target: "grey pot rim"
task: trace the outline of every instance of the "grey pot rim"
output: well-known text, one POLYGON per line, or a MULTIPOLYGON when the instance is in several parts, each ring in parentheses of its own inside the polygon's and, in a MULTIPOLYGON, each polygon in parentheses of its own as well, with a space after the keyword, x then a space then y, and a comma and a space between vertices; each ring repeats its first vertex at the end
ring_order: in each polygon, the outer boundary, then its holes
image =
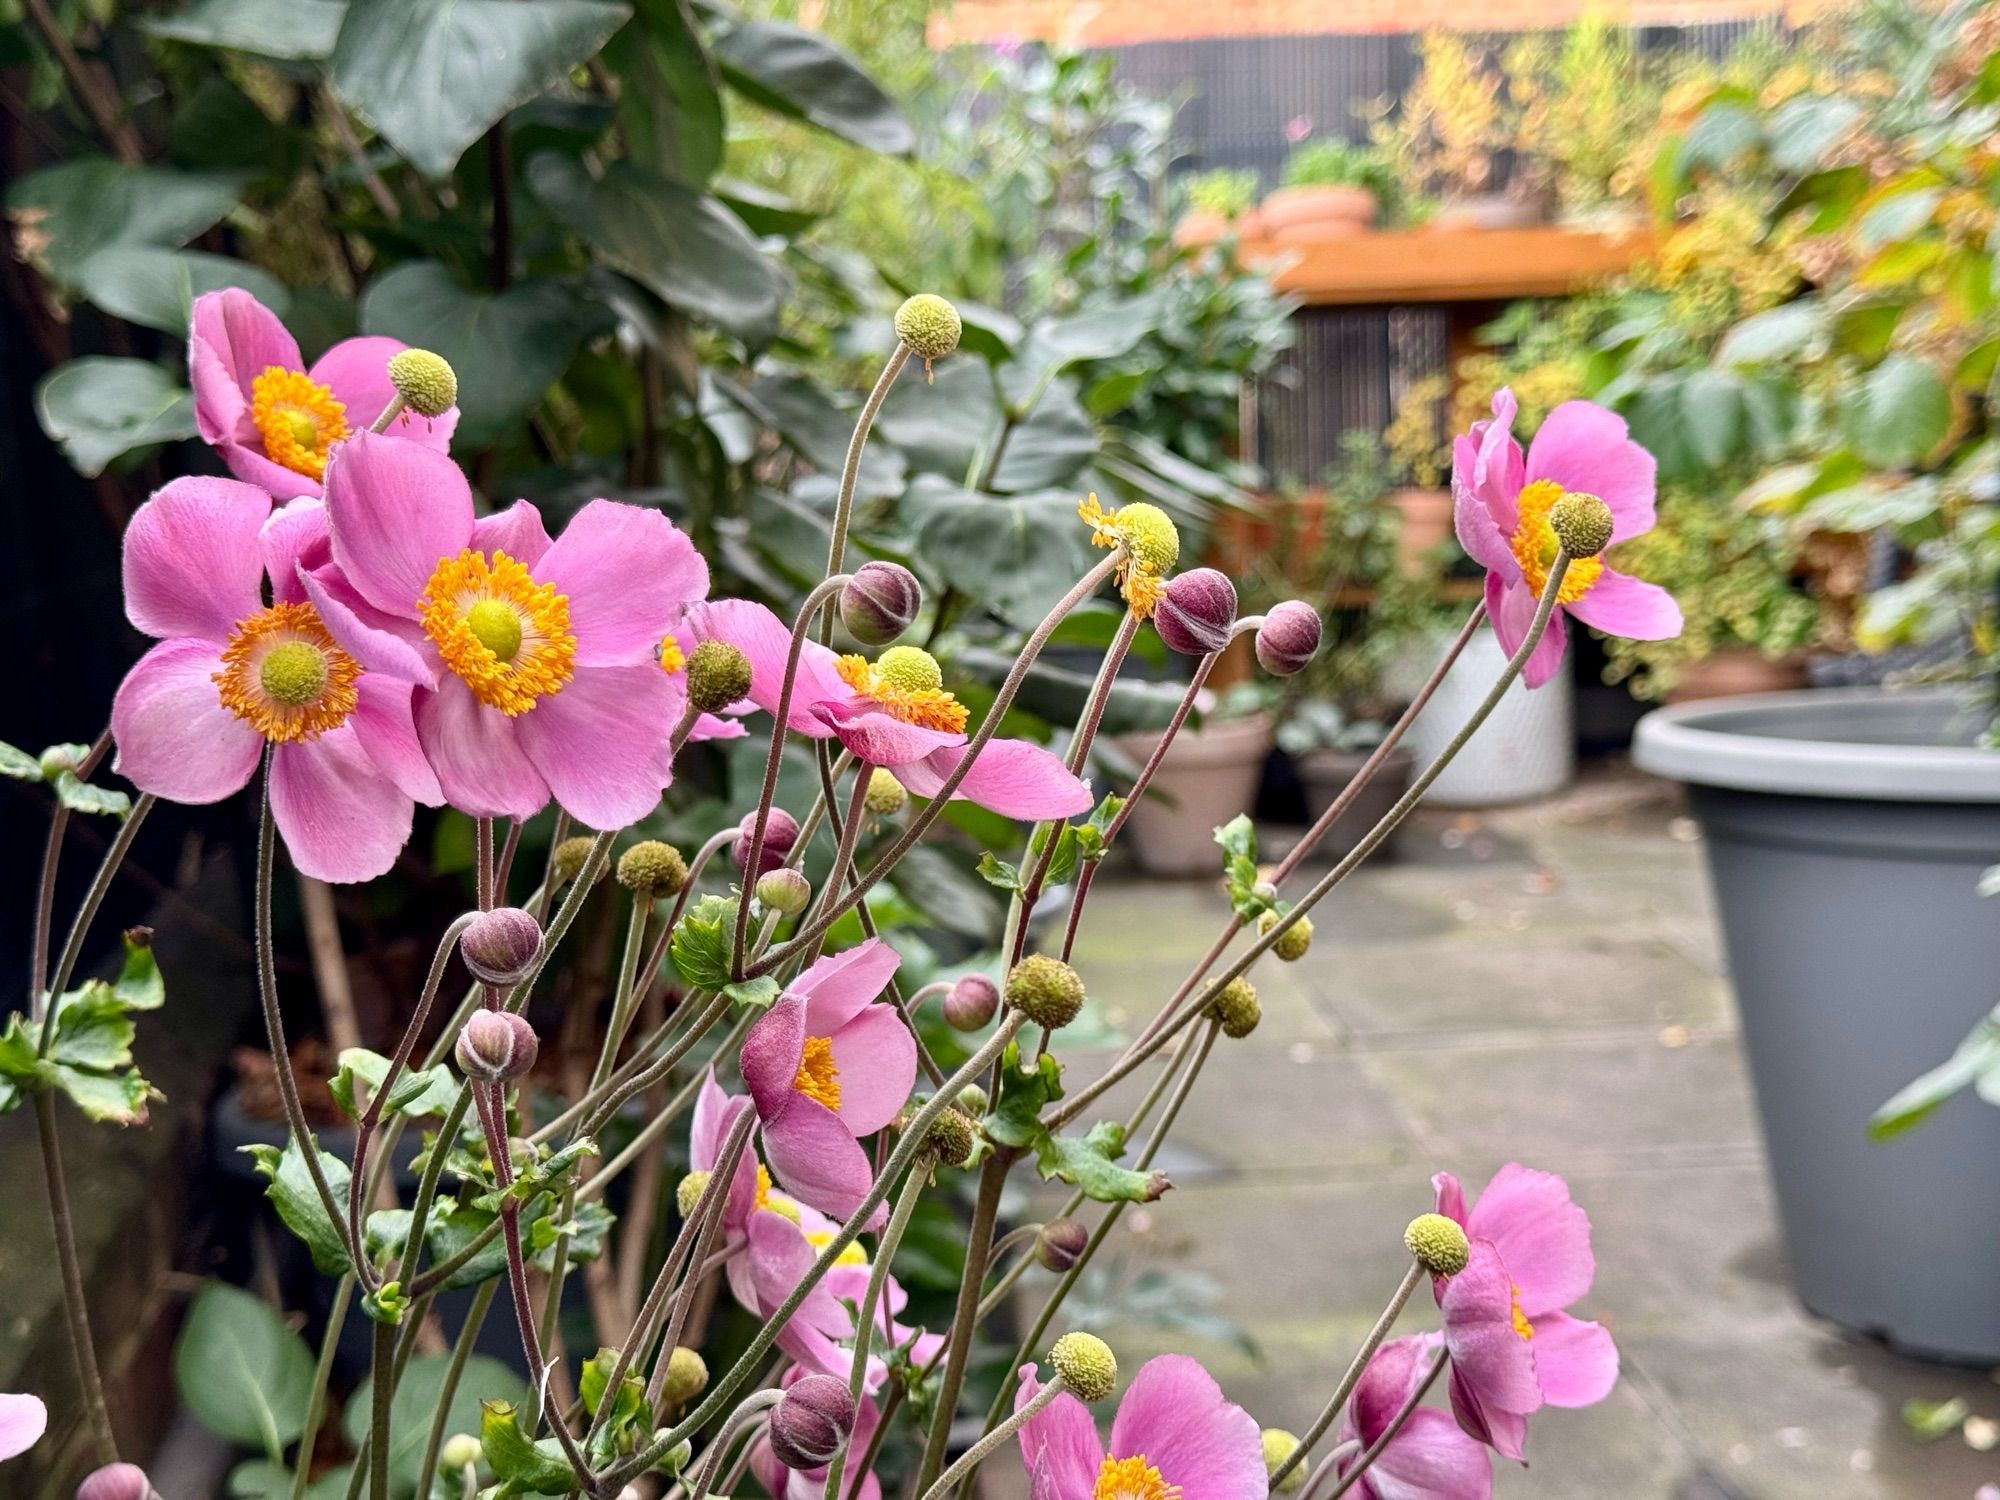
POLYGON ((1867 726, 1921 718, 1947 724, 1964 709, 1964 693, 1956 688, 1889 689, 1867 688, 1795 690, 1696 701, 1657 709, 1639 722, 1633 742, 1633 763, 1652 774, 1693 785, 1781 795, 1879 801, 1979 804, 2000 803, 2000 753, 1969 745, 1901 743, 1867 738, 1867 726), (1831 716, 1853 721, 1855 735, 1844 739, 1782 732, 1786 719, 1824 723, 1831 716))

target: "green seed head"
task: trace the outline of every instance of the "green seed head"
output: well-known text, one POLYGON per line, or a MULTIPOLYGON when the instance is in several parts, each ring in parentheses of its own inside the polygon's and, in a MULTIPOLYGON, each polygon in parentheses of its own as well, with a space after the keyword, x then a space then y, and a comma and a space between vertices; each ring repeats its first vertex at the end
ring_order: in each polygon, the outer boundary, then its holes
POLYGON ((1596 495, 1571 491, 1556 500, 1548 515, 1549 526, 1572 559, 1596 557, 1610 542, 1614 524, 1613 516, 1607 504, 1596 495))
POLYGON ((430 419, 441 416, 456 403, 458 387, 455 372, 447 361, 429 350, 406 349, 388 359, 387 370, 392 386, 410 410, 430 419))
POLYGON ((1104 1399, 1110 1395, 1116 1384, 1117 1366, 1114 1354, 1103 1340, 1085 1332, 1071 1332, 1058 1339, 1049 1351, 1046 1360, 1063 1378, 1069 1389, 1081 1400, 1090 1403, 1104 1399))
POLYGON ((962 319, 951 302, 936 294, 920 293, 906 299, 894 316, 894 327, 899 339, 928 362, 948 355, 957 348, 962 334, 962 319))
MULTIPOLYGON (((1267 1428, 1261 1432, 1262 1449, 1267 1475, 1274 1474, 1299 1446, 1299 1440, 1295 1435, 1283 1429, 1267 1428)), ((1277 1488, 1278 1494, 1291 1494, 1301 1490, 1308 1476, 1306 1465, 1300 1464, 1289 1471, 1277 1488)))
MULTIPOLYGON (((1301 915, 1277 939, 1272 950, 1282 962, 1295 962, 1309 951, 1313 938, 1313 927, 1310 917, 1301 915)), ((1277 911, 1266 911, 1258 920, 1259 934, 1270 932, 1283 918, 1277 911)))
POLYGON ((942 689, 942 671, 935 658, 920 648, 909 646, 893 646, 882 652, 875 664, 875 669, 882 682, 900 694, 912 694, 942 689))
POLYGON ((865 795, 865 804, 869 812, 881 817, 895 816, 907 805, 908 792, 898 779, 886 768, 878 767, 872 770, 865 795))
POLYGON ((1420 1215, 1411 1221, 1405 1231, 1404 1240, 1406 1247, 1417 1262, 1433 1275, 1450 1276, 1463 1270, 1469 1259, 1469 1243, 1464 1228, 1447 1216, 1433 1212, 1420 1215))
POLYGON ((465 624, 472 635, 501 663, 510 662, 518 653, 523 635, 521 618, 514 608, 500 599, 484 598, 475 603, 466 613, 465 624))
MULTIPOLYGON (((552 856, 553 875, 558 886, 566 884, 577 877, 587 861, 594 842, 591 837, 579 835, 564 840, 555 847, 552 856)), ((597 878, 602 879, 602 869, 597 878)))
POLYGON ((717 713, 748 695, 752 679, 752 669, 746 654, 737 646, 718 640, 709 640, 697 645, 687 660, 687 688, 691 704, 700 712, 717 713))
POLYGON ((687 1173, 678 1183, 676 1195, 677 1206, 683 1219, 691 1217, 711 1177, 708 1171, 698 1169, 687 1173))
POLYGON ((1223 1033, 1233 1039, 1240 1039, 1252 1034, 1261 1019, 1261 1006, 1255 986, 1245 977, 1239 976, 1227 984, 1209 1004, 1209 1014, 1220 1022, 1223 1033))
POLYGON ((1071 966, 1049 955, 1037 954, 1021 960, 1008 975, 1004 988, 1004 998, 1009 1006, 1022 1012, 1029 1020, 1052 1030, 1065 1026, 1075 1019, 1085 999, 1084 981, 1071 966))
POLYGON ((618 883, 641 898, 675 894, 685 885, 688 873, 684 858, 676 848, 658 840, 644 840, 629 847, 618 860, 616 875, 618 883))
POLYGON ((1170 572, 1178 559, 1180 545, 1176 525, 1162 509, 1148 503, 1138 502, 1121 506, 1116 513, 1117 530, 1121 540, 1134 557, 1162 576, 1170 572))
POLYGON ((265 654, 259 666, 259 680, 264 693, 277 702, 293 708, 313 703, 324 689, 328 675, 325 655, 318 648, 305 641, 293 640, 278 644, 265 654))
POLYGON ((679 1407, 701 1394, 708 1384, 709 1374, 704 1357, 695 1350, 684 1346, 676 1346, 669 1357, 664 1393, 668 1405, 679 1407))
POLYGON ((970 1116, 958 1109, 948 1107, 930 1124, 926 1144, 940 1165, 957 1168, 965 1165, 972 1155, 978 1140, 978 1127, 970 1116))

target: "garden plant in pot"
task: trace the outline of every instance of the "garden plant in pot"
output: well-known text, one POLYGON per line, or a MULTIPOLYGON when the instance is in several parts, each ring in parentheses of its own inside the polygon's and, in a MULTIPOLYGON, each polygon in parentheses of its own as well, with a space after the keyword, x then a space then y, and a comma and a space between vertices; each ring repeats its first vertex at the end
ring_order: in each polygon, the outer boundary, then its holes
POLYGON ((1230 234, 1253 239, 1262 232, 1262 219, 1257 210, 1257 173, 1248 169, 1218 169, 1191 176, 1185 182, 1186 209, 1174 228, 1174 242, 1188 247, 1213 244, 1230 234))
POLYGON ((1347 236, 1368 229, 1393 191, 1393 181, 1384 161, 1372 146, 1333 139, 1307 141, 1294 147, 1287 160, 1283 186, 1267 195, 1258 214, 1263 232, 1276 243, 1308 243, 1347 236))

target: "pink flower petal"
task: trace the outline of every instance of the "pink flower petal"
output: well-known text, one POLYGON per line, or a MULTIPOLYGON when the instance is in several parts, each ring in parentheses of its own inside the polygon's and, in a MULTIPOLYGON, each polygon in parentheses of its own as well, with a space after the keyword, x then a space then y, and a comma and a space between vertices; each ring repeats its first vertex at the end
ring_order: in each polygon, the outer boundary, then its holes
POLYGON ((250 394, 255 379, 269 368, 304 369, 298 345, 277 316, 246 291, 234 288, 200 295, 193 303, 189 343, 190 379, 194 390, 197 426, 203 440, 213 445, 233 440, 247 445, 261 441, 249 418, 250 394))
POLYGON ((1422 1407, 1413 1414, 1370 1469, 1362 1476, 1353 1493, 1376 1500, 1490 1500, 1493 1488, 1491 1464, 1484 1444, 1464 1431, 1447 1412, 1422 1407))
POLYGON ((1501 388, 1492 400, 1493 418, 1473 423, 1469 434, 1475 453, 1470 479, 1473 490, 1485 504, 1501 535, 1510 537, 1518 525, 1517 497, 1525 481, 1525 467, 1521 449, 1510 433, 1518 408, 1511 389, 1501 388))
POLYGON ((824 701, 813 712, 856 757, 866 765, 896 768, 942 749, 955 749, 967 741, 963 733, 930 729, 903 722, 874 707, 871 700, 855 698, 845 701, 824 701))
MULTIPOLYGON (((711 1172, 717 1164, 729 1132, 743 1113, 753 1108, 752 1101, 745 1096, 727 1094, 717 1083, 711 1067, 697 1096, 691 1125, 690 1158, 693 1168, 711 1172)), ((733 1237, 744 1233, 755 1205, 757 1188, 757 1161, 754 1138, 740 1154, 730 1182, 724 1210, 724 1231, 733 1237)))
POLYGON ((470 546, 473 523, 473 498, 462 471, 449 458, 416 444, 364 432, 337 446, 328 461, 325 488, 332 529, 333 554, 344 575, 366 601, 392 615, 415 619, 419 601, 437 564, 470 546))
POLYGON ((475 817, 531 817, 548 803, 550 789, 517 742, 513 720, 480 703, 457 675, 444 673, 436 690, 419 694, 414 707, 418 735, 448 803, 475 817))
POLYGON ((1374 1443, 1423 1380, 1425 1369, 1442 1341, 1441 1335, 1431 1333, 1398 1337, 1385 1343, 1370 1361, 1357 1385, 1343 1420, 1342 1439, 1356 1438, 1365 1446, 1374 1443))
POLYGON ((1164 1355, 1144 1364, 1123 1396, 1111 1430, 1110 1453, 1117 1458, 1144 1456, 1168 1484, 1179 1486, 1183 1494, 1211 1500, 1264 1500, 1268 1487, 1258 1423, 1240 1407, 1228 1402, 1216 1382, 1196 1360, 1183 1355, 1164 1355))
POLYGON ((1575 618, 1607 634, 1635 640, 1663 640, 1680 636, 1684 625, 1681 609, 1672 596, 1661 587, 1606 568, 1582 597, 1564 608, 1575 618))
MULTIPOLYGON (((691 641, 723 640, 743 650, 753 670, 748 699, 766 712, 775 714, 789 651, 790 628, 765 606, 744 599, 726 599, 698 604, 687 611, 684 622, 691 641)), ((827 738, 831 731, 812 711, 823 702, 851 702, 855 695, 835 669, 835 653, 811 640, 804 644, 789 714, 789 728, 816 738, 827 738)))
MULTIPOLYGON (((1505 583, 1497 573, 1487 573, 1485 588, 1487 612, 1500 647, 1510 658, 1527 639, 1539 601, 1523 582, 1505 583)), ((1553 613, 1541 638, 1525 664, 1522 679, 1531 690, 1552 679, 1561 665, 1566 647, 1567 633, 1561 608, 1553 613)))
POLYGON ((1435 1196, 1435 1212, 1453 1220, 1463 1227, 1466 1221, 1466 1209, 1462 1185, 1453 1173, 1441 1172, 1433 1175, 1432 1180, 1435 1196))
POLYGON ((1456 1374, 1482 1407, 1524 1415, 1538 1409, 1544 1399, 1536 1377, 1532 1342, 1515 1330, 1513 1288, 1508 1268, 1491 1242, 1474 1238, 1467 1267, 1447 1281, 1441 1303, 1445 1338, 1456 1374))
MULTIPOLYGON (((387 372, 388 360, 407 346, 397 339, 372 335, 340 341, 327 350, 308 372, 310 378, 327 388, 345 407, 345 420, 350 433, 364 433, 370 429, 395 393, 387 372)), ((417 442, 436 451, 446 452, 460 416, 455 406, 434 419, 407 412, 395 419, 383 435, 417 442)))
POLYGON ((870 938, 839 953, 820 958, 786 987, 786 992, 806 1001, 806 1031, 813 1035, 828 1036, 868 1006, 884 989, 902 961, 895 949, 879 938, 870 938))
POLYGON ((1547 1403, 1556 1407, 1573 1408, 1593 1405, 1608 1396, 1617 1382, 1620 1360, 1610 1333, 1600 1325, 1557 1312, 1533 1319, 1536 1374, 1547 1403))
POLYGON ((602 830, 622 828, 654 812, 672 776, 670 694, 667 677, 655 662, 627 666, 578 668, 570 682, 515 719, 517 739, 561 806, 586 827, 602 830))
POLYGON ((1556 407, 1545 420, 1527 450, 1526 480, 1553 479, 1566 490, 1592 493, 1605 501, 1613 516, 1612 543, 1622 541, 1651 529, 1655 522, 1655 460, 1649 452, 1630 438, 1625 419, 1595 403, 1573 400, 1556 407))
POLYGON ((344 725, 312 739, 275 746, 270 769, 270 794, 273 818, 297 869, 307 876, 334 883, 364 882, 388 872, 409 837, 412 821, 412 801, 376 770, 353 730, 344 725))
POLYGON ((392 677, 427 688, 435 686, 444 672, 426 635, 408 619, 379 611, 362 599, 333 563, 301 570, 296 576, 299 585, 336 642, 369 672, 392 677))
POLYGON ((1451 486, 1453 496, 1455 533, 1461 546, 1476 562, 1512 581, 1521 572, 1480 485, 1475 482, 1479 459, 1478 445, 1472 436, 1461 436, 1454 441, 1451 486))
POLYGON ((837 1113, 844 1124, 857 1137, 869 1135, 891 1123, 908 1099, 916 1071, 915 1039, 893 1005, 870 1005, 829 1036, 834 1064, 839 1071, 840 1101, 837 1113))
POLYGON ((689 539, 658 511, 600 499, 590 502, 571 521, 534 569, 537 580, 555 584, 566 595, 579 665, 609 665, 654 661, 662 638, 690 604, 707 594, 709 570, 689 539))
POLYGON ((0 1461, 15 1457, 33 1447, 46 1431, 48 1420, 47 1407, 38 1396, 22 1393, 0 1393, 0 1461))
MULTIPOLYGON (((1036 1496, 1046 1493, 1068 1500, 1089 1500, 1106 1452, 1087 1406, 1075 1396, 1065 1391, 1020 1427, 1018 1437, 1024 1465, 1034 1479, 1036 1496)), ((1021 1366, 1014 1410, 1027 1406, 1042 1390, 1034 1364, 1021 1366)))
POLYGON ((429 806, 438 806, 445 800, 436 776, 424 754, 414 726, 413 695, 417 690, 410 683, 372 672, 364 672, 356 684, 357 705, 348 722, 368 759, 381 775, 408 797, 429 806))
POLYGON ((1503 1456, 1525 1464, 1525 1445, 1527 1434, 1527 1415, 1506 1411, 1484 1400, 1455 1364, 1447 1375, 1452 1412, 1462 1431, 1503 1456))
POLYGON ((1523 1312, 1531 1319, 1567 1307, 1587 1293, 1595 1275, 1588 1215, 1572 1200, 1567 1184, 1560 1176, 1509 1162, 1494 1175, 1462 1223, 1470 1236, 1491 1241, 1517 1290, 1523 1312))
POLYGON ((270 581, 273 603, 310 602, 299 574, 302 568, 330 565, 330 534, 323 501, 313 496, 294 500, 272 512, 260 532, 259 544, 264 570, 270 581))
MULTIPOLYGON (((969 800, 1007 817, 1026 820, 1063 819, 1088 810, 1093 803, 1089 786, 1069 771, 1061 758, 1041 745, 1018 739, 997 738, 987 743, 952 797, 969 800)), ((897 777, 913 796, 934 797, 964 756, 961 748, 947 747, 895 768, 897 777)))
POLYGON ((221 703, 214 676, 224 670, 217 645, 203 640, 184 637, 154 645, 129 672, 114 696, 110 723, 117 748, 115 770, 142 790, 181 804, 215 803, 243 788, 254 774, 265 740, 221 703))
POLYGON ((739 1069, 761 1119, 767 1123, 783 1115, 796 1096, 792 1086, 801 1065, 807 1028, 805 1000, 795 995, 785 993, 751 1026, 739 1054, 739 1069))
POLYGON ((769 1168, 788 1194, 843 1221, 856 1210, 874 1183, 869 1157, 837 1115, 816 1100, 797 1092, 779 1117, 764 1116, 763 1140, 769 1168))
POLYGON ((262 608, 263 561, 258 536, 271 512, 269 495, 250 485, 221 478, 191 477, 173 480, 137 509, 127 528, 123 545, 122 574, 127 617, 139 631, 160 638, 193 636, 226 643, 237 623, 262 608))
POLYGON ((532 570, 550 548, 551 543, 539 510, 527 500, 517 500, 512 506, 496 514, 477 518, 474 522, 470 546, 488 555, 500 551, 532 570))

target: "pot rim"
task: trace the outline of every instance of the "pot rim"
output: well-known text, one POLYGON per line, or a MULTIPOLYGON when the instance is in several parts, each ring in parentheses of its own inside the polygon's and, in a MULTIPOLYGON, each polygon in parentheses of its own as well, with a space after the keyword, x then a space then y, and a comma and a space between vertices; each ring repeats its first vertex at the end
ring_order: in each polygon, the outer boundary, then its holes
POLYGON ((1867 737, 1871 725, 1908 732, 1913 722, 1946 724, 1964 710, 1965 695, 1956 689, 1861 689, 1792 690, 1695 701, 1654 710, 1641 721, 1634 736, 1633 763, 1652 774, 1696 785, 1769 794, 1903 802, 2000 803, 2000 752, 1967 745, 1908 743, 1867 737), (1827 738, 1829 720, 1853 725, 1853 738, 1827 738), (1798 725, 1797 733, 1784 732, 1788 722, 1798 725))

